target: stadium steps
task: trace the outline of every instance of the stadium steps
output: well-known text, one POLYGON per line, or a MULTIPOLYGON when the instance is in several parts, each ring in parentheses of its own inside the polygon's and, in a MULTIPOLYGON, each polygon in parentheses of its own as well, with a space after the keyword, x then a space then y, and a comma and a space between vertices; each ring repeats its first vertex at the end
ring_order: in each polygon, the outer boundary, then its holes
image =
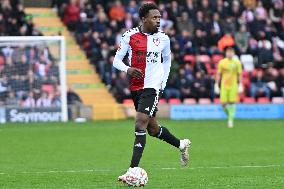
POLYGON ((58 35, 59 33, 65 37, 66 43, 66 53, 67 51, 66 63, 67 83, 69 86, 71 85, 81 98, 84 104, 93 106, 93 119, 97 120, 112 119, 122 119, 127 118, 123 110, 122 105, 116 103, 115 99, 113 97, 108 91, 105 85, 101 82, 100 77, 96 73, 92 65, 90 65, 89 61, 86 57, 84 52, 80 49, 71 33, 69 32, 55 12, 50 8, 25 8, 26 13, 33 15, 33 21, 38 29, 46 36, 53 35, 58 35))

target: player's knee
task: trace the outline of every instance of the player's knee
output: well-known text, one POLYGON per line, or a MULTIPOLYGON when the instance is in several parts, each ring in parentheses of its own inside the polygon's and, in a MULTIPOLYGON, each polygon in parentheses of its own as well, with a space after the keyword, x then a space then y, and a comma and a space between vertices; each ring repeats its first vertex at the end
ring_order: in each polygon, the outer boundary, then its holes
POLYGON ((157 137, 159 133, 159 129, 161 128, 157 127, 152 127, 148 125, 147 130, 148 134, 153 137, 157 137))
POLYGON ((149 120, 149 118, 145 117, 140 117, 136 118, 135 128, 139 130, 146 130, 149 120))

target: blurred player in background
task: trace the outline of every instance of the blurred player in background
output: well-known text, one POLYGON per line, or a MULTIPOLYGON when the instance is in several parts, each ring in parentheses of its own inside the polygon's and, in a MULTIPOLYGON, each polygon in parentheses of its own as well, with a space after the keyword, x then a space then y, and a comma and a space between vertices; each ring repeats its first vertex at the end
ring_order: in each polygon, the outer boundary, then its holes
POLYGON ((187 165, 189 157, 188 156, 188 149, 191 143, 188 139, 181 140, 177 138, 165 127, 159 124, 156 118, 157 107, 159 100, 159 98, 166 85, 170 70, 171 64, 171 58, 170 39, 165 33, 159 30, 161 15, 156 5, 152 3, 146 3, 141 6, 139 10, 139 16, 142 22, 141 26, 129 30, 122 35, 121 42, 114 59, 113 66, 119 70, 125 72, 131 77, 130 84, 131 95, 133 100, 136 111, 135 126, 135 140, 133 146, 133 153, 130 167, 126 173, 118 177, 118 181, 126 182, 126 177, 134 167, 138 167, 146 142, 146 129, 150 136, 155 137, 168 143, 179 149, 181 153, 181 165, 187 165), (127 53, 128 53, 129 62, 130 66, 125 65, 122 61, 127 53))
POLYGON ((238 102, 239 98, 239 97, 238 93, 242 93, 243 91, 242 78, 242 67, 241 63, 238 59, 234 57, 235 55, 235 51, 233 47, 227 47, 225 50, 225 58, 221 60, 220 61, 218 65, 218 69, 216 77, 216 81, 214 87, 215 93, 219 94, 220 92, 220 100, 224 109, 225 112, 228 118, 228 128, 232 128, 234 124, 234 120, 236 109, 236 103, 238 102), (221 86, 221 91, 220 88, 220 84, 221 86))

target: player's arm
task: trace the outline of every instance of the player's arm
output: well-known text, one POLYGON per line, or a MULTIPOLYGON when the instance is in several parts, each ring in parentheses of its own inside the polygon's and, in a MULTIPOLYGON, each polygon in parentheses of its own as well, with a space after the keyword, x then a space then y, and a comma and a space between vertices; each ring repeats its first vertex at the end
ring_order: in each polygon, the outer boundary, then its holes
POLYGON ((165 47, 162 51, 163 64, 164 74, 161 88, 163 91, 166 86, 167 81, 169 76, 171 64, 171 53, 170 44, 170 40, 168 37, 167 40, 165 47))
POLYGON ((237 71, 238 75, 238 92, 241 93, 244 91, 244 90, 242 82, 242 65, 240 61, 238 64, 237 70, 238 69, 237 71))
POLYGON ((120 45, 118 49, 114 58, 113 65, 115 68, 119 70, 127 73, 128 74, 133 77, 140 78, 138 79, 142 78, 142 71, 136 68, 133 68, 128 66, 123 63, 123 60, 130 47, 128 41, 130 40, 128 39, 127 41, 127 36, 124 34, 122 38, 121 37, 120 45))

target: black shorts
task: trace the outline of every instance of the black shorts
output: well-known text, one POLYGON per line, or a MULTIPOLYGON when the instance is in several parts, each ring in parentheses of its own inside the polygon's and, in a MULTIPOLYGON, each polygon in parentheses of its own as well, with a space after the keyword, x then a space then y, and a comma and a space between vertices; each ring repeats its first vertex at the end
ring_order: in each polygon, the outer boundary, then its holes
POLYGON ((155 117, 158 110, 157 106, 159 101, 160 95, 161 95, 160 92, 152 88, 145 88, 147 89, 143 89, 135 91, 131 91, 132 98, 134 103, 135 109, 138 112, 144 113, 150 116, 151 117, 155 117))

